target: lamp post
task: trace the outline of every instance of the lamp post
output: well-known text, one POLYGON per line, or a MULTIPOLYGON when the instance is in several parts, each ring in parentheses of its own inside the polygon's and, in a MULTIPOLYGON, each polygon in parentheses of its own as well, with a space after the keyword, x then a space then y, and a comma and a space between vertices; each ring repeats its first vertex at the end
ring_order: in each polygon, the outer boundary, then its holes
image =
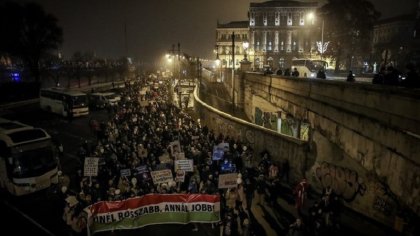
POLYGON ((234 95, 235 83, 234 73, 235 67, 235 34, 236 33, 232 32, 232 107, 233 113, 234 115, 235 107, 235 93, 234 95))
POLYGON ((323 55, 326 51, 329 44, 329 41, 325 42, 324 39, 324 26, 325 22, 323 18, 322 20, 321 31, 321 42, 317 42, 317 45, 318 51, 320 54, 321 60, 323 60, 323 55))
POLYGON ((324 45, 324 19, 322 19, 321 34, 321 44, 322 46, 320 51, 319 49, 321 56, 321 61, 323 58, 323 54, 326 50, 328 44, 327 42, 327 45, 324 45))
MULTIPOLYGON (((317 41, 316 43, 318 52, 320 53, 320 57, 322 61, 323 58, 323 55, 327 49, 329 42, 324 42, 324 29, 325 23, 324 18, 322 18, 321 31, 321 41, 317 41)), ((310 20, 311 20, 312 26, 314 23, 315 16, 312 12, 308 14, 307 18, 310 20)))

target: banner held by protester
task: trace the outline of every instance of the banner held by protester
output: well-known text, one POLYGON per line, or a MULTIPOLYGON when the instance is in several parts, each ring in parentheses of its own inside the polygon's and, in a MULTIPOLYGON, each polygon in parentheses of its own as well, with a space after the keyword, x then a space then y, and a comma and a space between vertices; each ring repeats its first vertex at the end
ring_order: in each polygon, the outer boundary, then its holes
POLYGON ((150 194, 140 197, 132 198, 122 201, 113 201, 115 202, 104 201, 98 202, 90 206, 85 209, 89 217, 89 232, 93 234, 99 232, 115 230, 140 228, 148 225, 157 224, 187 224, 192 222, 199 223, 215 223, 220 221, 220 198, 218 195, 196 194, 150 194))

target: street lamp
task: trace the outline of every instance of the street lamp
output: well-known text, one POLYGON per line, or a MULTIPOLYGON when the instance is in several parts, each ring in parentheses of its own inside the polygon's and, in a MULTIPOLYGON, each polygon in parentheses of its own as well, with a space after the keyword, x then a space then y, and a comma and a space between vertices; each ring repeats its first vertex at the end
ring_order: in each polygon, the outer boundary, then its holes
POLYGON ((324 42, 324 19, 322 19, 321 36, 321 42, 317 42, 318 51, 320 52, 321 56, 321 61, 323 58, 323 54, 327 49, 329 42, 324 42))
MULTIPOLYGON (((323 59, 323 55, 326 51, 329 44, 329 40, 328 42, 324 42, 324 18, 322 19, 321 32, 321 41, 317 41, 316 43, 318 52, 320 53, 321 60, 323 59)), ((314 24, 315 16, 312 12, 307 15, 307 17, 310 21, 311 19, 311 23, 314 24)))
POLYGON ((231 35, 232 43, 232 77, 232 86, 231 90, 232 98, 232 105, 233 113, 234 115, 235 107, 235 92, 234 94, 235 86, 235 78, 234 74, 235 66, 235 34, 236 33, 232 32, 232 37, 231 35))

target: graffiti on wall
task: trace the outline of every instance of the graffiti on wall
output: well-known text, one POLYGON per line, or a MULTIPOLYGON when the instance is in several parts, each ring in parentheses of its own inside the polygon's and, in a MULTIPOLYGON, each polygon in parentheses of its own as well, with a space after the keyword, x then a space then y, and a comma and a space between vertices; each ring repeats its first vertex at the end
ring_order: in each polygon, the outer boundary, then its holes
POLYGON ((230 136, 231 137, 242 142, 248 143, 250 144, 254 144, 255 140, 255 133, 252 129, 248 129, 245 127, 239 125, 235 125, 235 123, 222 118, 221 118, 217 116, 212 118, 213 124, 214 129, 219 133, 230 136))
POLYGON ((381 212, 384 214, 389 216, 394 210, 398 204, 398 198, 391 190, 384 180, 376 182, 375 183, 372 189, 375 196, 372 207, 376 210, 381 212))
POLYGON ((391 215, 392 210, 392 206, 390 202, 386 198, 379 196, 375 196, 374 202, 373 203, 373 207, 375 210, 383 212, 386 215, 391 215))
POLYGON ((242 134, 243 136, 243 131, 241 127, 239 127, 224 119, 219 117, 214 117, 213 119, 214 123, 214 127, 218 134, 219 133, 228 136, 236 140, 243 141, 242 134))
POLYGON ((255 136, 253 131, 251 130, 246 130, 245 134, 246 140, 247 142, 253 144, 255 140, 254 137, 255 136))
POLYGON ((357 195, 363 196, 366 191, 366 186, 362 179, 361 179, 356 171, 346 168, 334 165, 330 163, 324 162, 315 168, 315 176, 319 180, 323 187, 331 186, 334 190, 337 195, 342 197, 345 201, 350 202, 354 200, 357 195))

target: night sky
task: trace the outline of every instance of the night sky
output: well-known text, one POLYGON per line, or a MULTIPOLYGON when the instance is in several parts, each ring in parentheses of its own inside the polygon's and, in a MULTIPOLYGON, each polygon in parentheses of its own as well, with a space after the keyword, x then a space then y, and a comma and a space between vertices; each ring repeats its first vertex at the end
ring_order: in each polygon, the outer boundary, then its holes
MULTIPOLYGON (((64 42, 60 50, 65 59, 71 57, 75 51, 87 51, 94 52, 98 57, 117 58, 125 56, 124 31, 124 25, 126 25, 128 55, 144 63, 153 63, 170 49, 172 44, 180 42, 182 51, 194 56, 213 58, 212 52, 215 44, 215 30, 218 19, 220 23, 226 23, 230 21, 247 20, 247 14, 250 2, 265 2, 265 0, 125 0, 34 0, 44 6, 47 12, 56 16, 59 20, 59 25, 63 28, 64 36, 64 42)), ((381 13, 383 18, 411 12, 417 5, 418 0, 370 0, 381 13)), ((27 0, 15 0, 19 2, 27 2, 27 0)))

